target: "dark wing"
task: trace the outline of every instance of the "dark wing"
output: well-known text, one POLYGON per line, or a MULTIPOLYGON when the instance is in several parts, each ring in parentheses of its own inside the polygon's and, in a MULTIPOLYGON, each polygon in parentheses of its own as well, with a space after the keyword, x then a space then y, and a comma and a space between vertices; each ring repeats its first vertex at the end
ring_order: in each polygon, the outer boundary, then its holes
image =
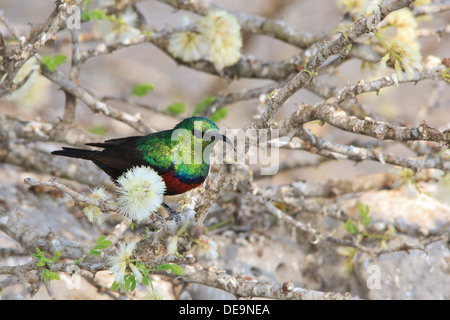
POLYGON ((121 144, 126 143, 132 142, 138 139, 144 137, 142 136, 131 136, 129 137, 119 138, 107 140, 105 142, 101 143, 86 143, 86 145, 91 146, 105 148, 116 146, 121 144))
POLYGON ((104 170, 107 168, 113 169, 119 173, 122 173, 135 166, 146 165, 147 164, 138 148, 136 143, 140 136, 135 136, 131 137, 109 140, 102 143, 90 143, 86 145, 104 148, 102 152, 88 153, 82 158, 91 160, 104 170))
POLYGON ((160 174, 167 172, 171 166, 171 159, 170 146, 166 144, 164 139, 167 133, 162 132, 158 132, 144 136, 133 136, 108 140, 101 143, 87 143, 86 145, 104 149, 101 151, 96 151, 72 148, 63 148, 63 150, 54 151, 53 154, 89 160, 93 162, 115 180, 126 171, 136 166, 150 166, 160 174))

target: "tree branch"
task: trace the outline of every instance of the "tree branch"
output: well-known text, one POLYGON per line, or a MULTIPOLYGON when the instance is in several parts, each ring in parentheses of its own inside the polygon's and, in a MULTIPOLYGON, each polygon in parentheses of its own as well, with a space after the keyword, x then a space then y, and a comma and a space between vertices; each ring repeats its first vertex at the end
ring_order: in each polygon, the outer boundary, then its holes
MULTIPOLYGON (((10 93, 16 89, 14 86, 14 79, 17 73, 25 63, 30 58, 39 52, 40 49, 50 40, 54 37, 66 20, 68 15, 69 6, 65 1, 59 0, 56 3, 56 7, 52 13, 40 28, 32 30, 27 41, 23 41, 16 45, 6 45, 2 50, 2 56, 6 58, 4 62, 6 76, 0 86, 0 98, 10 93)), ((74 0, 72 4, 75 5, 80 5, 81 0, 74 0)))

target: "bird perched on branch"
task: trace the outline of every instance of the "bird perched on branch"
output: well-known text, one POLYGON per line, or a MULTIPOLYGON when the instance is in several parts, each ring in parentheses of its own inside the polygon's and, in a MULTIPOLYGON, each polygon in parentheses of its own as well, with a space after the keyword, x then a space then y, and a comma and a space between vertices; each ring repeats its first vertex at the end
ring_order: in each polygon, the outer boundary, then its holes
MULTIPOLYGON (((55 151, 51 154, 83 159, 92 161, 115 181, 123 174, 130 169, 137 166, 148 166, 155 170, 162 178, 166 185, 166 195, 174 195, 181 194, 201 185, 208 176, 210 166, 209 161, 212 150, 218 140, 233 144, 226 136, 221 134, 216 124, 207 118, 197 117, 190 117, 180 122, 173 129, 153 133, 143 136, 133 136, 108 140, 103 143, 87 143, 88 146, 103 148, 101 151, 64 147, 60 150, 55 151)), ((172 215, 171 208, 163 203, 172 215)))

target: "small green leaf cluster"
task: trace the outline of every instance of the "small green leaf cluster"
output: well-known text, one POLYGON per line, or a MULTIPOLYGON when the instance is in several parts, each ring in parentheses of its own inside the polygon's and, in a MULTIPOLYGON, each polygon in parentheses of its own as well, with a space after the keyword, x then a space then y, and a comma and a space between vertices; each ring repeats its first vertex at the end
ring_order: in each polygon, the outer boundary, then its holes
MULTIPOLYGON (((114 281, 110 289, 113 291, 120 287, 120 289, 124 292, 133 292, 135 289, 138 282, 134 273, 129 273, 124 276, 124 281, 120 283, 118 283, 114 281)), ((148 269, 147 268, 144 263, 138 262, 136 259, 135 264, 136 266, 142 275, 142 279, 139 281, 144 285, 149 285, 149 284, 153 287, 148 269)))
POLYGON ((171 272, 179 276, 183 276, 184 272, 184 270, 179 266, 175 264, 163 264, 154 268, 154 271, 160 271, 171 272))
POLYGON ((105 136, 107 133, 107 127, 103 125, 98 125, 100 126, 95 126, 87 129, 87 131, 93 134, 100 136, 105 136))
POLYGON ((107 19, 108 16, 106 14, 103 10, 98 8, 98 9, 91 10, 87 11, 84 11, 81 16, 81 20, 84 21, 82 22, 87 21, 102 20, 107 19))
POLYGON ((111 241, 106 239, 106 236, 102 235, 97 240, 95 246, 88 251, 84 256, 79 259, 74 261, 75 264, 78 264, 86 259, 87 256, 91 255, 96 256, 100 256, 101 254, 101 250, 103 250, 109 247, 112 243, 111 241))
POLYGON ((228 113, 228 111, 226 107, 223 107, 219 109, 209 117, 211 121, 216 122, 218 122, 227 117, 228 113))
POLYGON ((194 116, 199 114, 204 111, 207 107, 216 101, 216 98, 212 96, 207 96, 207 97, 195 105, 193 113, 194 116))
POLYGON ((132 94, 138 96, 138 97, 142 97, 146 95, 149 91, 153 91, 155 87, 153 84, 149 83, 141 83, 133 87, 132 92, 132 94))
POLYGON ((165 111, 171 114, 176 116, 177 115, 183 114, 185 111, 185 106, 183 102, 177 102, 170 104, 165 111))
POLYGON ((50 72, 54 72, 60 65, 66 61, 67 57, 68 56, 62 55, 57 55, 53 57, 49 56, 43 56, 41 60, 41 64, 47 68, 50 72))
POLYGON ((124 276, 124 280, 121 284, 114 281, 110 289, 113 291, 119 288, 124 292, 133 292, 139 282, 146 286, 151 285, 153 292, 154 288, 151 279, 150 272, 162 271, 167 272, 172 272, 179 276, 183 276, 184 271, 181 267, 175 264, 163 264, 150 269, 148 269, 144 263, 135 260, 133 262, 140 272, 142 276, 141 280, 136 279, 135 273, 129 273, 124 276))
POLYGON ((81 19, 83 22, 87 21, 102 20, 107 19, 108 16, 106 14, 102 9, 98 9, 90 10, 90 8, 91 0, 84 0, 83 3, 83 11, 81 15, 81 19))
MULTIPOLYGON (((366 231, 367 225, 371 222, 371 218, 368 216, 370 210, 368 205, 365 205, 358 201, 357 203, 359 214, 360 212, 360 218, 359 222, 365 231, 366 231)), ((346 222, 343 226, 345 230, 351 234, 355 235, 361 233, 359 232, 357 223, 352 219, 348 218, 346 222)))
MULTIPOLYGON (((370 209, 368 205, 364 205, 364 204, 358 201, 357 205, 360 216, 360 220, 355 222, 352 218, 347 219, 343 227, 347 232, 353 235, 370 235, 366 231, 367 226, 371 222, 371 218, 369 216, 370 209), (358 224, 362 227, 363 231, 358 228, 358 224)), ((347 257, 345 261, 345 269, 349 276, 354 268, 353 259, 358 250, 357 248, 347 247, 343 252, 347 257)))
POLYGON ((60 279, 59 275, 55 272, 47 268, 57 261, 61 256, 60 250, 56 251, 54 256, 52 259, 45 257, 44 253, 40 249, 36 248, 36 254, 31 255, 37 259, 38 259, 37 266, 40 267, 45 266, 46 268, 42 270, 41 276, 41 280, 44 281, 49 282, 52 280, 58 280, 60 279))
POLYGON ((359 220, 355 221, 349 217, 343 226, 343 227, 349 234, 361 236, 359 241, 362 241, 367 238, 372 238, 381 241, 381 245, 384 246, 386 245, 386 241, 392 238, 395 233, 394 227, 390 226, 383 234, 379 234, 373 233, 368 231, 368 226, 372 220, 369 216, 370 209, 368 205, 364 205, 364 204, 358 201, 357 205, 360 216, 359 220))

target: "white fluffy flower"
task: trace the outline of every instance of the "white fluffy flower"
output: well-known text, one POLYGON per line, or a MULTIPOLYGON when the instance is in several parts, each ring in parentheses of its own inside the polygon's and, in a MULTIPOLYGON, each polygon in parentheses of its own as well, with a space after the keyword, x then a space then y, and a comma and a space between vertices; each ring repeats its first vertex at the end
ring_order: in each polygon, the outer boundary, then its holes
POLYGON ((211 12, 203 18, 200 22, 200 30, 207 38, 209 40, 213 39, 218 36, 220 37, 233 36, 240 35, 240 25, 236 17, 230 14, 224 10, 216 10, 211 12))
POLYGON ((118 200, 120 208, 120 213, 130 218, 131 220, 139 222, 145 220, 158 210, 163 201, 164 194, 166 187, 162 178, 152 169, 148 167, 142 166, 140 167, 135 167, 129 170, 117 179, 118 186, 117 191, 119 194, 118 200))
POLYGON ((236 17, 223 10, 218 10, 211 12, 199 22, 200 27, 199 30, 204 35, 205 39, 209 46, 208 56, 207 57, 218 69, 235 64, 241 58, 242 38, 240 30, 240 25, 236 17))
POLYGON ((216 243, 210 239, 206 238, 207 237, 202 237, 198 242, 200 250, 198 251, 198 255, 200 258, 204 258, 208 260, 217 260, 218 256, 218 247, 216 243))
POLYGON ((198 33, 187 31, 189 32, 182 32, 176 33, 170 36, 168 48, 169 52, 175 57, 180 59, 186 62, 196 61, 204 58, 207 54, 208 50, 208 46, 205 40, 203 35, 198 33))
POLYGON ((417 34, 418 24, 415 16, 412 11, 408 8, 404 8, 397 11, 390 13, 386 18, 386 23, 391 26, 396 26, 396 32, 395 39, 401 42, 413 52, 420 53, 420 45, 417 38, 417 34))
POLYGON ((129 266, 133 272, 137 281, 140 282, 142 279, 142 274, 136 266, 131 258, 135 250, 136 246, 136 242, 120 242, 119 245, 118 255, 108 257, 108 262, 110 266, 109 270, 114 274, 116 283, 119 284, 123 283, 126 272, 127 265, 129 266))
MULTIPOLYGON (((83 209, 83 213, 87 216, 89 222, 96 225, 101 225, 105 220, 107 216, 106 214, 101 211, 99 207, 92 205, 88 205, 83 209)), ((103 186, 102 188, 95 188, 90 197, 94 199, 97 199, 103 201, 107 201, 108 197, 103 186)))
POLYGON ((131 8, 133 7, 128 7, 121 16, 117 18, 109 17, 108 19, 96 21, 96 24, 95 24, 97 32, 101 35, 106 45, 108 45, 119 42, 122 43, 129 39, 136 37, 141 34, 141 31, 135 27, 138 19, 138 14, 131 8))
POLYGON ((389 48, 390 52, 382 58, 382 62, 386 63, 389 59, 392 66, 393 65, 397 73, 398 78, 401 82, 406 76, 407 81, 413 79, 415 73, 423 70, 422 62, 422 58, 420 52, 413 51, 402 43, 398 41, 394 41, 389 48))
POLYGON ((181 59, 187 62, 203 59, 211 61, 219 70, 227 66, 235 64, 241 58, 242 38, 240 25, 236 17, 223 10, 216 10, 211 12, 206 16, 198 21, 198 32, 187 31, 173 34, 169 40, 168 50, 173 56, 181 59))

